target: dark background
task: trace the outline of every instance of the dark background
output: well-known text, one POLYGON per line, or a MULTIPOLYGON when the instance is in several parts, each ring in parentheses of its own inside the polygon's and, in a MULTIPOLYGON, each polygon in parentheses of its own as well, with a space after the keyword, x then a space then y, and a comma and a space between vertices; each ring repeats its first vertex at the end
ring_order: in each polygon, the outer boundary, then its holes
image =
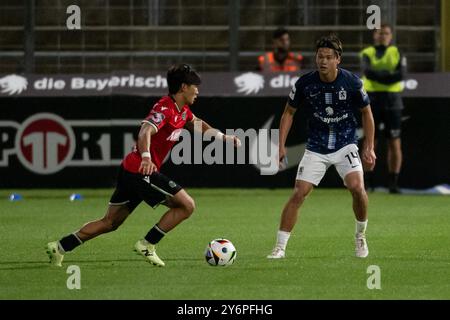
MULTIPOLYGON (((450 118, 448 110, 449 100, 444 98, 404 98, 405 109, 404 116, 410 116, 403 124, 403 142, 404 162, 400 180, 400 186, 411 188, 423 188, 450 182, 450 164, 448 160, 450 156, 450 131, 448 125, 450 118)), ((0 98, 0 119, 15 121, 20 123, 33 114, 40 112, 48 112, 57 114, 66 120, 97 119, 143 119, 159 97, 111 96, 100 97, 0 98)), ((185 187, 257 187, 262 188, 293 187, 296 172, 296 167, 272 176, 261 176, 258 170, 251 165, 176 165, 166 162, 161 171, 185 187)), ((191 107, 195 114, 221 130, 229 128, 260 128, 274 114, 273 128, 277 127, 286 99, 285 97, 202 97, 191 107)), ((49 175, 36 174, 23 167, 15 155, 11 155, 8 167, 0 167, 0 188, 54 188, 67 187, 72 188, 113 187, 118 165, 96 167, 67 167, 57 173, 49 175)), ((375 180, 376 185, 384 185, 387 179, 386 168, 385 141, 381 138, 377 150, 378 161, 376 169, 375 180)), ((295 121, 287 142, 289 145, 305 142, 305 121, 301 109, 296 115, 295 121)), ((343 185, 334 168, 331 168, 322 181, 321 187, 336 187, 343 185)), ((121 148, 120 144, 115 145, 112 139, 113 148, 121 148)), ((135 134, 140 130, 136 124, 135 134)), ((120 149, 112 152, 121 153, 120 149)), ((8 129, 0 127, 0 131, 8 129)))

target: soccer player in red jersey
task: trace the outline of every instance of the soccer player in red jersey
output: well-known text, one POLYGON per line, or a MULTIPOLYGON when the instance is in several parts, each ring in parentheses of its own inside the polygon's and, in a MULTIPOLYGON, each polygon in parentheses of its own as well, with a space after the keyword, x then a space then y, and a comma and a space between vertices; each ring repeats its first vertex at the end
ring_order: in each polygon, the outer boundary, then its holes
POLYGON ((163 204, 170 208, 150 230, 145 237, 135 244, 135 250, 154 265, 159 266, 165 265, 156 253, 155 246, 166 234, 184 220, 190 217, 196 207, 194 201, 182 187, 160 172, 161 165, 175 143, 180 132, 185 127, 190 129, 194 128, 194 122, 200 121, 202 131, 214 134, 216 138, 232 143, 237 147, 241 144, 237 136, 225 135, 194 115, 189 106, 193 104, 198 95, 198 87, 201 82, 200 75, 188 65, 183 64, 178 66, 170 68, 167 74, 169 94, 158 101, 150 111, 147 117, 143 120, 136 144, 132 152, 127 155, 120 166, 116 188, 111 198, 106 215, 102 218, 85 224, 80 230, 66 236, 59 240, 47 244, 47 252, 53 265, 60 266, 65 253, 71 251, 83 243, 100 235, 116 230, 142 201, 153 207, 163 204))

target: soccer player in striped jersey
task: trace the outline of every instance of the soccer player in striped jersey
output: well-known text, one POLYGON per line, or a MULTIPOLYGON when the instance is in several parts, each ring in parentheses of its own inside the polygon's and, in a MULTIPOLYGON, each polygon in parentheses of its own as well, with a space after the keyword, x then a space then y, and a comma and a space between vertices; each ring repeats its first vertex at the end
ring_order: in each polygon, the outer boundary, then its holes
POLYGON ((308 137, 305 153, 299 165, 294 190, 283 210, 275 246, 268 258, 284 258, 287 243, 298 216, 298 210, 314 187, 318 185, 329 167, 334 165, 353 198, 353 209, 356 220, 356 228, 355 237, 356 247, 355 252, 357 257, 366 257, 369 253, 365 235, 367 220, 368 199, 364 186, 363 169, 372 170, 375 164, 374 141, 374 123, 368 96, 364 90, 362 82, 356 75, 344 69, 338 67, 341 60, 342 50, 342 43, 335 35, 323 37, 316 44, 316 60, 317 70, 301 76, 292 88, 280 124, 280 131, 279 158, 281 162, 286 155, 285 142, 293 121, 295 112, 299 108, 303 108, 307 111, 308 129, 308 137), (358 115, 361 114, 364 137, 364 143, 360 158, 358 151, 356 132, 358 115))

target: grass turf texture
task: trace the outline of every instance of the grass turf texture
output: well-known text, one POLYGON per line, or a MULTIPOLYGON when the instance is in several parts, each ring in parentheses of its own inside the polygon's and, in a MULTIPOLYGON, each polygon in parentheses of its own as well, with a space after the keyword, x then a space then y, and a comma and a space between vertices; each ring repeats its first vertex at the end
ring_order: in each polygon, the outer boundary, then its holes
POLYGON ((304 204, 299 221, 289 242, 286 259, 273 261, 265 258, 273 246, 281 210, 291 191, 287 189, 269 190, 194 189, 188 191, 196 201, 197 209, 193 216, 168 234, 158 246, 158 254, 167 263, 165 268, 153 267, 132 251, 135 241, 143 237, 164 212, 164 206, 154 210, 142 203, 118 230, 95 239, 66 255, 62 268, 50 267, 44 248, 47 243, 79 228, 82 224, 103 215, 112 190, 76 190, 84 195, 84 201, 69 202, 68 197, 74 190, 38 190, 20 191, 25 199, 15 202, 8 201, 9 190, 0 190, 1 247, 0 254, 0 299, 437 299, 450 299, 450 217, 448 197, 377 194, 370 194, 369 224, 367 233, 370 254, 367 259, 354 258, 354 220, 351 208, 351 197, 346 190, 316 189, 304 204), (218 236, 230 239, 237 247, 237 261, 228 268, 208 266, 203 255, 207 243, 218 236), (81 290, 67 290, 66 283, 69 276, 66 272, 68 265, 78 265, 81 270, 81 290), (369 290, 366 285, 369 275, 366 268, 371 265, 378 265, 381 270, 381 290, 369 290))

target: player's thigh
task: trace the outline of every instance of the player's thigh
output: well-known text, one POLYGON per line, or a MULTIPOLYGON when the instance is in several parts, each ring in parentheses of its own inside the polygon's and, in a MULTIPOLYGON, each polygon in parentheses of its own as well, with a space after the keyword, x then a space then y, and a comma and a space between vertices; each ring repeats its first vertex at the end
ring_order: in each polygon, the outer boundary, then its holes
POLYGON ((110 199, 109 204, 111 210, 116 211, 116 209, 125 205, 129 213, 133 212, 134 210, 139 204, 142 201, 138 195, 137 192, 136 180, 138 175, 126 171, 120 166, 116 182, 116 187, 110 199))
POLYGON ((354 172, 360 172, 362 176, 363 169, 361 160, 359 155, 358 148, 355 144, 350 144, 337 151, 333 157, 333 162, 335 166, 338 173, 347 187, 346 176, 354 172))
POLYGON ((355 171, 348 173, 344 178, 344 183, 345 185, 352 193, 355 192, 357 193, 364 192, 365 188, 364 187, 364 181, 363 172, 361 171, 355 171))
POLYGON ((130 210, 126 204, 122 205, 109 205, 109 206, 105 215, 103 219, 112 225, 112 226, 117 227, 121 225, 127 218, 131 212, 130 211, 130 210))
POLYGON ((180 207, 189 209, 189 211, 193 211, 195 208, 195 203, 192 197, 188 194, 186 190, 182 189, 181 188, 175 195, 171 197, 167 197, 165 202, 164 203, 167 207, 172 208, 180 208, 180 207))
POLYGON ((305 149, 305 152, 299 164, 297 172, 296 181, 304 181, 316 186, 320 183, 327 170, 331 164, 327 159, 326 155, 320 155, 305 149))
POLYGON ((138 185, 137 190, 140 197, 145 202, 149 205, 154 208, 161 204, 168 206, 168 200, 169 202, 179 194, 183 189, 180 185, 163 174, 159 172, 154 172, 152 175, 143 177, 138 181, 138 185))

